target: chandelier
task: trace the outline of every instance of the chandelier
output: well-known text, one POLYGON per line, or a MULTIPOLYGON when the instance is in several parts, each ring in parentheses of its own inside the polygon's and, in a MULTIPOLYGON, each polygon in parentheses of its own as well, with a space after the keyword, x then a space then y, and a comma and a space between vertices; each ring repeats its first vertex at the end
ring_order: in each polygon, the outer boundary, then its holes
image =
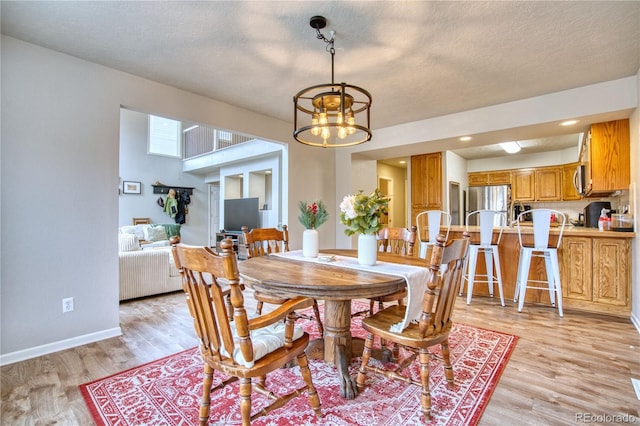
POLYGON ((356 145, 370 140, 372 136, 370 128, 370 109, 372 98, 369 92, 362 88, 344 83, 334 84, 334 32, 330 31, 330 38, 326 38, 320 30, 326 27, 327 21, 323 16, 315 16, 310 19, 310 26, 316 30, 317 38, 326 43, 326 50, 331 54, 331 84, 320 84, 303 89, 294 96, 294 129, 293 136, 297 141, 307 145, 322 147, 343 147, 356 145))

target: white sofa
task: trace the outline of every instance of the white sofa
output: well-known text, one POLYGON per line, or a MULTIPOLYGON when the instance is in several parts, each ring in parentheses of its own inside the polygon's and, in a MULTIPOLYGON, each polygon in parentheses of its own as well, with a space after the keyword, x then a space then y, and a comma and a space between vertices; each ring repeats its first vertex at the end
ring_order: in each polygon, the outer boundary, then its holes
POLYGON ((139 238, 133 233, 120 232, 119 237, 119 299, 124 300, 181 290, 182 288, 179 272, 175 266, 168 240, 159 244, 151 243, 140 246, 139 238))

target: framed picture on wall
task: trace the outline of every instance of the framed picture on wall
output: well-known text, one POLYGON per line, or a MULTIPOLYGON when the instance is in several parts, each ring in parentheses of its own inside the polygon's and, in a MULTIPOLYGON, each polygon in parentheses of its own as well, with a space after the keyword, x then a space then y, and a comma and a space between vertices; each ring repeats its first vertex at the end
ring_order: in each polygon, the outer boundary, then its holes
POLYGON ((140 182, 128 181, 123 181, 123 193, 126 194, 141 194, 141 184, 140 182))

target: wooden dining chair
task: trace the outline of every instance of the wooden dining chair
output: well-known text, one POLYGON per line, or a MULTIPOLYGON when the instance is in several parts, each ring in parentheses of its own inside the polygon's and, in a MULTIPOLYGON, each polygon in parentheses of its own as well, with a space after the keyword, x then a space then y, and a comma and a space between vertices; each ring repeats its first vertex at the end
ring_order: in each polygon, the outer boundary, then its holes
MULTIPOLYGON (((417 227, 413 225, 410 229, 399 227, 385 227, 380 230, 377 235, 379 251, 413 257, 417 255, 415 248, 417 237, 417 227)), ((408 294, 406 288, 391 294, 369 299, 369 311, 357 312, 351 316, 356 316, 364 314, 373 315, 375 305, 377 302, 379 311, 384 308, 384 303, 391 302, 396 302, 400 305, 404 305, 404 300, 408 294)))
MULTIPOLYGON (((250 258, 262 256, 274 253, 286 252, 289 251, 289 239, 287 225, 283 225, 281 230, 274 228, 253 228, 250 232, 245 225, 242 228, 244 242, 247 248, 247 257, 250 258)), ((254 297, 257 303, 256 314, 261 314, 264 303, 279 305, 285 303, 288 299, 256 291, 254 291, 254 297)), ((324 333, 323 325, 320 316, 317 300, 313 300, 313 305, 314 317, 298 313, 298 317, 304 318, 316 322, 321 339, 324 333)))
POLYGON ((437 237, 429 262, 430 276, 423 298, 422 312, 417 323, 412 322, 400 333, 390 332, 391 326, 404 320, 406 306, 393 305, 369 317, 362 318, 362 326, 367 333, 361 364, 358 371, 356 382, 359 392, 365 388, 367 372, 385 375, 387 378, 422 387, 420 402, 425 419, 430 419, 431 409, 431 399, 429 385, 429 347, 441 344, 445 375, 448 385, 453 386, 454 378, 448 344, 448 337, 452 327, 452 316, 458 291, 463 276, 469 241, 467 232, 464 238, 452 240, 445 248, 445 236, 441 234, 437 237), (378 336, 381 342, 390 342, 407 350, 410 355, 405 359, 394 358, 393 361, 398 364, 397 368, 389 369, 368 364, 373 350, 375 336, 378 336), (401 370, 409 366, 417 358, 420 365, 420 379, 416 380, 401 374, 401 370), (439 274, 442 265, 447 265, 446 269, 439 274))
POLYGON ((199 247, 180 244, 172 246, 175 263, 179 267, 190 313, 194 321, 194 327, 200 341, 200 349, 204 365, 203 391, 200 409, 200 426, 209 425, 211 390, 216 391, 235 381, 240 381, 239 395, 242 424, 247 426, 256 418, 284 405, 301 393, 306 391, 311 407, 317 416, 321 417, 320 400, 313 383, 305 350, 309 342, 309 335, 295 324, 295 310, 311 306, 314 302, 311 298, 299 297, 289 299, 267 315, 249 319, 244 306, 243 292, 240 283, 236 256, 230 238, 221 242, 221 255, 217 254, 207 247, 199 247), (267 374, 287 365, 296 358, 305 384, 285 395, 275 395, 266 386, 267 374), (251 414, 251 401, 252 391, 269 398, 269 405, 251 414), (226 309, 222 287, 219 282, 222 277, 229 286, 233 312, 233 322, 226 309), (212 389, 214 371, 218 371, 228 377, 212 389))

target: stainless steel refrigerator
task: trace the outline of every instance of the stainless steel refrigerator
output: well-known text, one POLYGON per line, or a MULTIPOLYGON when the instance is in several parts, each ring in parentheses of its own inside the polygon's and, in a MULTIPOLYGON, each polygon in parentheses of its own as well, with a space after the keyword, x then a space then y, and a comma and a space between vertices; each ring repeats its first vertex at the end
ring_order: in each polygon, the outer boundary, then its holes
MULTIPOLYGON (((507 216, 507 220, 509 220, 508 210, 510 205, 511 197, 511 192, 510 185, 497 185, 493 186, 488 186, 468 187, 467 192, 468 199, 467 206, 467 210, 465 214, 465 222, 466 220, 466 214, 478 210, 495 210, 504 212, 507 216)), ((470 225, 477 226, 477 214, 470 218, 470 225)), ((495 221, 499 220, 498 216, 495 221)), ((499 225, 499 222, 494 225, 499 225)))

